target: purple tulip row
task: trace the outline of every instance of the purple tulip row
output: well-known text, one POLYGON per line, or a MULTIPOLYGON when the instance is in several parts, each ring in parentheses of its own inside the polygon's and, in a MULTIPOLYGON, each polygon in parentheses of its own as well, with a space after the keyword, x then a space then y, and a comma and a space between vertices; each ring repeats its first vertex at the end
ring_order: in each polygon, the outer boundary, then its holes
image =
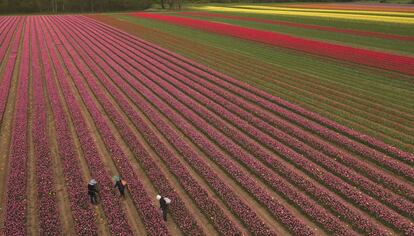
POLYGON ((74 144, 64 109, 59 97, 58 91, 54 79, 58 77, 66 78, 64 70, 59 61, 50 42, 49 36, 45 31, 45 25, 37 18, 35 26, 38 30, 39 47, 44 50, 40 50, 43 65, 47 91, 55 123, 56 138, 58 146, 58 152, 63 172, 65 179, 66 187, 69 197, 74 224, 74 228, 77 235, 97 235, 96 217, 93 210, 90 205, 86 191, 79 191, 86 187, 86 181, 83 177, 76 152, 76 148, 74 144), (53 73, 54 69, 56 72, 56 77, 53 73), (48 44, 45 43, 47 38, 48 44))
MULTIPOLYGON (((291 137, 269 125, 259 119, 250 120, 252 124, 263 124, 262 130, 258 130, 253 128, 245 121, 234 115, 236 112, 242 110, 237 106, 231 106, 237 109, 232 113, 221 106, 230 103, 223 99, 219 99, 218 104, 199 93, 202 92, 210 95, 213 99, 219 97, 211 91, 195 83, 191 85, 198 87, 198 90, 192 90, 172 77, 164 76, 153 79, 153 81, 160 80, 158 78, 167 78, 174 87, 169 91, 173 92, 178 90, 185 92, 192 97, 185 97, 181 100, 191 107, 199 108, 198 104, 188 104, 195 98, 206 107, 216 112, 216 114, 227 119, 227 121, 234 124, 248 133, 258 141, 265 144, 271 149, 277 145, 272 140, 272 138, 261 132, 265 130, 272 132, 274 138, 280 139, 286 144, 292 146, 315 161, 331 171, 342 177, 345 181, 349 181, 363 190, 392 206, 399 211, 410 216, 414 215, 414 205, 410 202, 381 187, 356 173, 352 169, 343 166, 335 162, 329 157, 316 151, 307 145, 291 137)), ((186 74, 184 70, 182 75, 171 70, 172 66, 166 67, 159 63, 157 67, 164 70, 182 80, 188 82, 192 75, 186 74)), ((244 137, 239 134, 238 130, 234 129, 230 131, 235 136, 234 140, 243 143, 243 145, 254 146, 254 144, 244 137)), ((217 121, 212 123, 219 123, 217 127, 223 130, 226 126, 222 121, 217 121)), ((163 81, 159 81, 160 87, 167 88, 169 85, 163 81)), ((157 63, 150 58, 147 60, 153 65, 157 63)), ((280 126, 287 126, 286 122, 281 122, 280 126)), ((251 111, 256 111, 253 107, 251 111)), ((247 118, 252 118, 252 116, 247 116, 247 118)), ((203 115, 202 111, 198 113, 203 115)), ((209 119, 216 119, 214 118, 206 118, 209 119)))
MULTIPOLYGON (((110 129, 103 116, 94 103, 92 98, 86 91, 82 81, 79 77, 74 77, 74 81, 91 115, 95 122, 103 140, 114 161, 115 165, 119 168, 122 178, 128 182, 129 189, 131 196, 141 215, 148 233, 150 235, 169 235, 166 225, 163 223, 158 211, 152 203, 151 199, 147 195, 142 183, 139 180, 136 174, 128 160, 126 155, 122 150, 110 129)), ((61 38, 62 42, 63 42, 72 58, 77 62, 88 83, 93 81, 94 79, 93 75, 82 65, 76 52, 66 38, 61 38)), ((104 77, 104 75, 100 72, 95 63, 90 60, 84 60, 97 75, 99 77, 104 77)), ((51 27, 63 35, 68 34, 65 32, 59 32, 59 25, 57 25, 57 18, 52 19, 54 23, 51 27)), ((190 225, 196 224, 190 220, 187 222, 182 222, 190 225)), ((82 58, 85 58, 85 55, 81 54, 82 58)), ((190 231, 188 233, 193 233, 197 231, 190 231)))
MULTIPOLYGON (((169 101, 173 98, 169 98, 167 100, 169 101)), ((399 217, 394 214, 392 215, 397 217, 399 217)), ((164 88, 167 88, 165 87, 167 86, 163 85, 164 88)), ((189 100, 187 99, 183 99, 187 101, 189 100)), ((174 107, 178 107, 178 105, 177 105, 174 107)), ((365 198, 366 201, 368 198, 365 198)), ((182 112, 182 111, 181 110, 181 112, 182 112)), ((371 209, 372 209, 372 208, 371 207, 371 209)), ((375 212, 375 209, 374 210, 375 212)))
POLYGON ((40 61, 39 45, 37 41, 37 29, 34 21, 38 21, 34 16, 30 26, 31 30, 31 52, 32 58, 31 62, 32 69, 33 100, 33 118, 32 123, 35 161, 36 165, 36 171, 39 221, 41 235, 61 235, 62 232, 57 203, 56 193, 54 185, 55 181, 54 181, 51 151, 49 145, 47 127, 47 110, 43 93, 42 76, 40 61))
MULTIPOLYGON (((205 175, 204 174, 205 178, 218 193, 226 199, 226 203, 230 204, 232 209, 247 223, 251 231, 257 234, 271 234, 271 230, 265 225, 261 221, 256 215, 244 202, 240 201, 222 181, 204 164, 204 166, 198 168, 202 173, 205 172, 209 173, 205 175)), ((175 134, 174 138, 171 137, 173 131, 171 130, 166 131, 165 129, 160 131, 166 135, 169 140, 174 140, 181 143, 175 147, 179 150, 186 147, 189 151, 189 146, 185 144, 178 135, 175 134)), ((148 118, 156 125, 164 123, 158 116, 154 115, 148 118)), ((199 165, 201 159, 194 154, 196 153, 192 152, 192 156, 191 160, 198 157, 198 162, 191 162, 199 165)), ((144 109, 145 105, 140 105, 140 109, 147 113, 148 109, 144 109)), ((305 234, 309 231, 304 231, 302 229, 301 233, 305 234)), ((135 118, 131 119, 135 121, 135 118)), ((133 100, 136 102, 138 100, 133 100)), ((126 108, 129 110, 131 108, 126 108)), ((113 89, 110 90, 113 91, 113 89)))
MULTIPOLYGON (((28 112, 29 100, 28 96, 29 92, 28 88, 30 71, 29 64, 30 59, 29 36, 29 31, 30 27, 25 16, 23 22, 25 23, 19 27, 16 33, 16 37, 11 48, 12 52, 18 52, 21 36, 23 40, 21 60, 22 65, 19 70, 19 74, 16 97, 20 98, 16 100, 13 118, 13 125, 11 139, 9 162, 9 172, 7 176, 7 192, 5 195, 6 202, 4 208, 5 210, 4 235, 26 235, 26 220, 27 216, 26 212, 27 206, 26 184, 27 170, 26 160, 28 159, 29 146, 27 138, 28 136, 27 130, 28 126, 28 112)), ((6 76, 4 79, 8 80, 14 73, 6 71, 6 76)))
MULTIPOLYGON (((317 219, 316 221, 324 225, 333 232, 337 232, 337 233, 341 232, 343 234, 348 232, 345 226, 342 228, 340 227, 341 223, 334 219, 328 216, 324 211, 325 210, 320 210, 319 206, 313 204, 309 204, 309 200, 306 199, 306 197, 294 196, 298 193, 290 193, 287 191, 291 191, 287 186, 284 190, 285 185, 282 180, 277 181, 275 177, 268 182, 274 183, 278 183, 274 187, 280 191, 285 192, 289 195, 290 199, 296 203, 303 206, 304 211, 313 216, 317 219)), ((138 85, 134 83, 132 87, 138 88, 139 92, 145 90, 138 85)), ((176 120, 175 123, 179 126, 185 122, 184 120, 176 120)), ((151 101, 157 100, 149 94, 144 94, 145 97, 149 97, 151 101)), ((155 104, 159 108, 163 106, 159 104, 155 104)), ((187 128, 183 128, 184 133, 187 128)), ((197 140, 196 138, 192 140, 197 140)), ((133 100, 136 102, 136 99, 133 100)), ((221 158, 224 159, 226 158, 221 158)))
MULTIPOLYGON (((115 191, 112 186, 113 184, 109 173, 105 170, 105 166, 99 153, 93 138, 84 118, 80 106, 77 102, 68 82, 64 77, 59 77, 59 81, 62 91, 64 97, 68 106, 68 110, 70 114, 86 160, 92 177, 99 183, 99 194, 108 223, 109 229, 112 234, 119 235, 128 235, 132 234, 132 230, 127 221, 119 200, 114 200, 115 191)), ((81 65, 80 62, 73 58, 75 64, 72 63, 70 58, 65 49, 66 45, 58 39, 56 32, 53 31, 49 18, 45 18, 43 22, 48 29, 50 37, 47 37, 49 43, 61 42, 64 47, 56 47, 56 53, 60 53, 61 58, 69 73, 74 78, 78 78, 77 70, 75 65, 81 65)))
MULTIPOLYGON (((209 199, 207 193, 203 191, 197 183, 191 177, 190 179, 188 173, 178 160, 169 150, 165 148, 164 144, 160 142, 152 131, 143 125, 144 121, 140 120, 140 118, 135 111, 131 110, 126 101, 124 101, 118 94, 118 101, 121 106, 127 108, 127 113, 135 118, 131 119, 149 141, 150 145, 152 144, 158 150, 159 155, 163 157, 168 165, 183 184, 184 188, 189 192, 195 197, 196 202, 199 201, 198 205, 202 204, 206 206, 201 206, 201 208, 208 213, 218 227, 222 233, 236 232, 232 223, 222 216, 221 209, 216 207, 214 202, 209 199), (199 194, 200 190, 202 194, 199 194), (212 208, 211 210, 207 208, 212 208), (207 212, 212 211, 209 213, 207 212)), ((115 93, 113 88, 109 89, 114 96, 119 93, 115 93)), ((109 110, 111 109, 107 107, 108 113, 114 114, 117 113, 109 110)), ((110 76, 114 79, 120 79, 119 76, 110 76)), ((110 86, 107 81, 102 81, 106 86, 110 86)), ((121 118, 114 118, 115 120, 119 120, 121 118)), ((123 123, 122 121, 115 123, 123 123)), ((100 98, 103 96, 96 96, 100 98)))

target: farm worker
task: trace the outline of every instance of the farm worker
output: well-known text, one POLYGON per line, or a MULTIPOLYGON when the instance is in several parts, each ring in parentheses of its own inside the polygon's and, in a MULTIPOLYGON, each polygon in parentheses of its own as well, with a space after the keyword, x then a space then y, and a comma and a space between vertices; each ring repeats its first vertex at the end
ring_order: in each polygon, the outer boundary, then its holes
POLYGON ((124 197, 125 197, 125 190, 127 182, 119 177, 120 176, 114 176, 115 184, 114 188, 116 188, 117 187, 119 191, 121 196, 124 197))
POLYGON ((88 194, 90 197, 91 202, 92 204, 96 204, 98 203, 98 199, 97 196, 99 193, 97 187, 97 183, 95 179, 93 179, 89 181, 88 186, 88 194))
POLYGON ((157 195, 156 197, 157 201, 158 199, 160 203, 160 208, 163 214, 163 217, 164 221, 167 221, 167 216, 168 206, 171 202, 171 200, 170 199, 166 197, 162 197, 161 195, 157 195))

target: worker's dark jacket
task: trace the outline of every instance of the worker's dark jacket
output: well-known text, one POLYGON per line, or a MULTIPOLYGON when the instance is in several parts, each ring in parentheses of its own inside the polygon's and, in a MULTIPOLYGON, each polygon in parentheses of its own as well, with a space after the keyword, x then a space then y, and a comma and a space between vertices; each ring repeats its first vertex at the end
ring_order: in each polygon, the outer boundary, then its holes
POLYGON ((114 187, 118 187, 119 191, 122 192, 123 192, 125 188, 125 184, 124 186, 121 181, 116 181, 116 183, 114 187))
POLYGON ((165 200, 163 196, 159 201, 160 201, 160 207, 162 210, 166 210, 168 205, 165 200))
POLYGON ((97 187, 96 189, 96 185, 92 185, 88 184, 88 194, 92 196, 93 195, 97 194, 98 192, 97 187))

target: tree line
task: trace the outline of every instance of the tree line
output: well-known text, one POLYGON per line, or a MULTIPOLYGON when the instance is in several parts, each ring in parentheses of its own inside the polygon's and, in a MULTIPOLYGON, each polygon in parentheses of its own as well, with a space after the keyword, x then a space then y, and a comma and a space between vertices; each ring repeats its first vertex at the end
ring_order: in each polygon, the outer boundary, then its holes
POLYGON ((152 4, 152 0, 0 0, 0 13, 6 14, 19 13, 53 13, 76 12, 100 12, 113 11, 136 10, 146 9, 152 4))

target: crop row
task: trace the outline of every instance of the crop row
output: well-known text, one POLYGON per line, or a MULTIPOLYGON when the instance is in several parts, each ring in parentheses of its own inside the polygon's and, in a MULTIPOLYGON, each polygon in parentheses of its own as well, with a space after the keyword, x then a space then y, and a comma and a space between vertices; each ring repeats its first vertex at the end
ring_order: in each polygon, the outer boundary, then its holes
MULTIPOLYGON (((176 119, 175 121, 177 125, 182 125, 180 124, 184 122, 182 121, 178 122, 176 119)), ((152 101, 155 101, 156 99, 157 98, 150 97, 151 102, 152 101)), ((156 104, 156 105, 159 109, 161 105, 160 104, 156 104)), ((139 87, 139 91, 143 91, 143 88, 139 87)), ((151 96, 149 94, 145 94, 146 98, 147 97, 151 96)), ((134 87, 136 87, 139 85, 135 85, 134 83, 134 87)), ((206 124, 204 124, 204 126, 209 126, 206 124)), ((148 80, 147 84, 150 83, 148 80)), ((217 139, 220 140, 221 142, 221 139, 217 139)), ((171 115, 167 116, 170 117, 170 116, 171 115)), ((238 154, 234 155, 237 156, 237 155, 238 154)), ((323 219, 326 220, 326 219, 327 218, 323 219)), ((136 66, 138 66, 137 64, 136 66)), ((243 152, 242 150, 241 152, 243 152)), ((253 167, 252 169, 254 169, 253 167)), ((158 93, 159 95, 159 92, 158 93)))
MULTIPOLYGON (((151 130, 144 126, 140 126, 142 130, 141 131, 146 139, 148 140, 149 144, 153 146, 155 150, 164 160, 183 185, 184 188, 191 194, 198 205, 208 214, 219 231, 225 233, 238 232, 238 230, 231 221, 229 221, 222 211, 213 200, 209 198, 208 194, 195 181, 182 166, 180 167, 178 160, 168 149, 167 150, 151 130)), ((127 126, 119 127, 119 124, 125 123, 119 115, 117 111, 112 108, 110 103, 106 100, 104 96, 100 96, 96 96, 108 111, 109 116, 114 120, 122 135, 130 146, 137 148, 139 153, 146 152, 138 143, 133 133, 127 126), (132 141, 130 137, 134 137, 132 141)), ((152 160, 147 159, 147 165, 145 169, 151 169, 159 173, 158 168, 154 164, 152 160)), ((172 190, 169 190, 166 194, 171 194, 173 199, 179 197, 174 194, 172 190)), ((92 88, 98 93, 102 91, 97 89, 97 84, 92 84, 92 88)), ((183 227, 191 227, 195 224, 190 222, 191 223, 184 224, 183 227)), ((133 120, 142 125, 145 121, 133 120)), ((167 186, 161 189, 167 190, 172 188, 167 186)), ((93 80, 88 80, 88 83, 93 83, 93 80)), ((177 222, 180 224, 180 218, 177 218, 177 222)), ((117 78, 120 76, 110 76, 113 78, 117 78)), ((148 152, 143 155, 148 156, 148 152)), ((192 230, 201 230, 196 228, 192 230)), ((120 103, 121 107, 124 103, 120 103)), ((161 180, 166 178, 164 176, 161 180)), ((159 185, 162 186, 160 181, 159 185)), ((181 219, 185 219, 182 216, 181 219)), ((138 119, 142 118, 136 117, 138 119)))
POLYGON ((55 129, 58 148, 58 153, 63 172, 65 178, 66 190, 69 196, 75 232, 79 235, 97 235, 96 217, 90 205, 86 191, 80 191, 78 186, 85 186, 86 181, 82 175, 79 161, 74 142, 68 123, 69 121, 60 98, 55 82, 56 77, 66 78, 66 74, 51 45, 45 41, 47 37, 45 26, 38 17, 35 26, 38 30, 38 34, 39 46, 44 50, 40 50, 44 71, 44 77, 46 84, 47 93, 55 122, 55 129), (55 70, 56 75, 53 74, 55 70))
MULTIPOLYGON (((173 69, 179 73, 174 76, 183 83, 195 87, 197 91, 216 101, 230 111, 238 115, 247 121, 252 125, 271 135, 275 138, 279 138, 288 144, 291 144, 298 149, 301 149, 300 144, 297 140, 293 139, 265 122, 257 118, 252 114, 261 113, 256 106, 245 103, 237 96, 232 96, 225 90, 193 75, 180 67, 172 65, 168 67, 173 69), (251 111, 251 114, 239 107, 245 107, 247 111, 251 111), (228 101, 237 102, 236 106, 228 101), (186 76, 183 80, 179 74, 186 76), (229 100, 221 98, 221 96, 229 98, 229 100)), ((412 190, 407 186, 389 175, 375 169, 362 162, 348 153, 342 151, 337 148, 326 143, 319 139, 312 136, 291 124, 283 120, 276 117, 272 117, 274 125, 278 127, 287 133, 310 144, 315 148, 329 155, 333 156, 350 167, 358 170, 362 173, 367 175, 373 180, 384 184, 384 186, 391 188, 409 198, 414 197, 412 190)), ((149 58, 150 64, 154 65, 161 63, 167 63, 166 59, 157 59, 149 58)), ((217 114, 221 114, 220 108, 217 108, 217 114)), ((194 96, 198 97, 202 96, 194 92, 194 96)), ((138 50, 144 50, 141 46, 138 50)), ((173 84, 177 83, 174 79, 173 84)), ((356 182, 360 179, 354 179, 356 182)), ((333 163, 328 159, 329 163, 333 163)), ((232 120, 232 117, 227 120, 232 120)), ((374 186, 375 190, 378 188, 374 186)), ((380 194, 381 191, 376 193, 380 194)), ((372 189, 370 186, 368 189, 372 189)), ((240 124, 240 122, 235 123, 240 124)))
POLYGON ((239 20, 270 24, 287 26, 291 27, 323 31, 339 33, 363 36, 380 38, 405 41, 410 41, 414 40, 414 37, 410 36, 397 35, 378 32, 366 31, 350 29, 338 28, 326 26, 298 23, 285 21, 264 19, 248 17, 222 14, 206 12, 182 12, 181 15, 198 16, 214 18, 232 19, 239 20))
POLYGON ((134 13, 133 15, 138 17, 158 20, 170 23, 208 31, 240 38, 269 44, 280 47, 296 50, 327 57, 351 62, 403 73, 409 75, 414 75, 414 58, 363 49, 306 39, 299 38, 272 32, 258 30, 220 23, 178 17, 158 14, 144 13, 134 13))
MULTIPOLYGON (((136 95, 129 95, 134 97, 134 101, 139 104, 140 109, 144 111, 152 122, 158 127, 163 127, 160 131, 166 136, 169 141, 179 150, 186 150, 186 154, 184 154, 193 166, 196 166, 197 170, 203 173, 204 178, 208 181, 215 190, 225 199, 228 204, 232 205, 231 208, 236 210, 236 214, 240 215, 241 217, 246 219, 246 222, 251 225, 248 227, 254 226, 252 232, 256 232, 258 234, 262 234, 266 229, 260 221, 257 221, 257 217, 255 217, 253 212, 243 203, 232 195, 233 195, 228 189, 212 171, 204 164, 202 164, 202 160, 193 152, 189 148, 173 130, 169 128, 165 124, 156 114, 152 113, 148 110, 148 105, 142 103, 136 95)), ((294 223, 294 224, 298 225, 298 229, 301 234, 308 234, 309 231, 304 230, 303 226, 301 226, 294 221, 290 220, 290 224, 294 223)), ((110 91, 112 92, 115 90, 111 89, 110 91)), ((289 220, 289 216, 285 219, 289 220)), ((136 121, 136 118, 131 119, 136 121)), ((288 209, 283 209, 286 211, 288 209)))
MULTIPOLYGON (((11 139, 9 162, 9 172, 7 176, 7 188, 5 210, 5 220, 4 224, 5 228, 4 233, 7 235, 26 235, 26 220, 27 198, 26 191, 27 183, 26 179, 27 175, 27 167, 26 162, 29 153, 28 134, 28 119, 29 101, 28 97, 29 91, 29 80, 30 70, 29 65, 30 61, 29 34, 30 26, 25 17, 23 25, 17 29, 16 38, 13 42, 11 50, 14 52, 18 52, 21 36, 23 40, 21 60, 22 66, 20 66, 16 96, 19 98, 15 104, 15 108, 13 118, 13 125, 11 139)), ((11 79, 13 72, 13 68, 6 68, 6 80, 11 79)), ((16 58, 11 58, 13 65, 16 58)))
MULTIPOLYGON (((167 86, 162 86, 165 88, 167 86)), ((176 107, 177 107, 177 106, 176 105, 176 107)))
MULTIPOLYGON (((234 209, 239 211, 244 210, 243 214, 238 214, 243 216, 244 213, 246 219, 250 220, 252 226, 255 226, 257 230, 262 230, 260 231, 255 231, 259 234, 267 231, 266 235, 267 234, 272 234, 272 231, 265 225, 261 221, 255 214, 252 210, 249 210, 248 206, 244 204, 236 204, 242 202, 236 201, 233 205, 234 209)), ((123 100, 118 94, 113 92, 114 91, 112 88, 108 90, 110 90, 113 95, 118 95, 118 101, 120 104, 126 111, 128 115, 132 116, 131 120, 133 121, 138 128, 143 121, 140 121, 141 118, 129 107, 127 102, 123 100)), ((178 160, 169 150, 165 149, 163 144, 159 143, 158 148, 162 148, 164 154, 161 153, 160 156, 169 154, 163 158, 166 158, 173 155, 174 159, 170 158, 167 162, 170 167, 175 166, 181 170, 185 174, 186 172, 184 168, 177 160, 178 160)), ((130 78, 130 76, 123 76, 126 78, 130 78)), ((106 86, 110 86, 110 84, 105 83, 106 86)), ((114 78, 120 79, 118 76, 114 78)), ((148 129, 143 127, 140 129, 148 129)), ((149 133, 146 130, 145 133, 149 133)), ((151 136, 155 137, 154 135, 151 136)), ((255 232, 254 230, 251 231, 255 232)), ((237 199, 232 199, 235 200, 237 199)), ((245 221, 248 222, 250 221, 245 221)))
POLYGON ((55 184, 52 167, 52 158, 48 138, 49 136, 47 132, 47 110, 43 93, 42 76, 40 61, 39 45, 37 41, 37 32, 38 30, 35 26, 36 17, 33 20, 30 26, 31 30, 30 39, 31 37, 31 58, 33 97, 33 115, 32 122, 34 153, 36 170, 37 196, 38 210, 40 230, 40 235, 59 235, 62 233, 57 202, 56 193, 54 185, 55 184))

